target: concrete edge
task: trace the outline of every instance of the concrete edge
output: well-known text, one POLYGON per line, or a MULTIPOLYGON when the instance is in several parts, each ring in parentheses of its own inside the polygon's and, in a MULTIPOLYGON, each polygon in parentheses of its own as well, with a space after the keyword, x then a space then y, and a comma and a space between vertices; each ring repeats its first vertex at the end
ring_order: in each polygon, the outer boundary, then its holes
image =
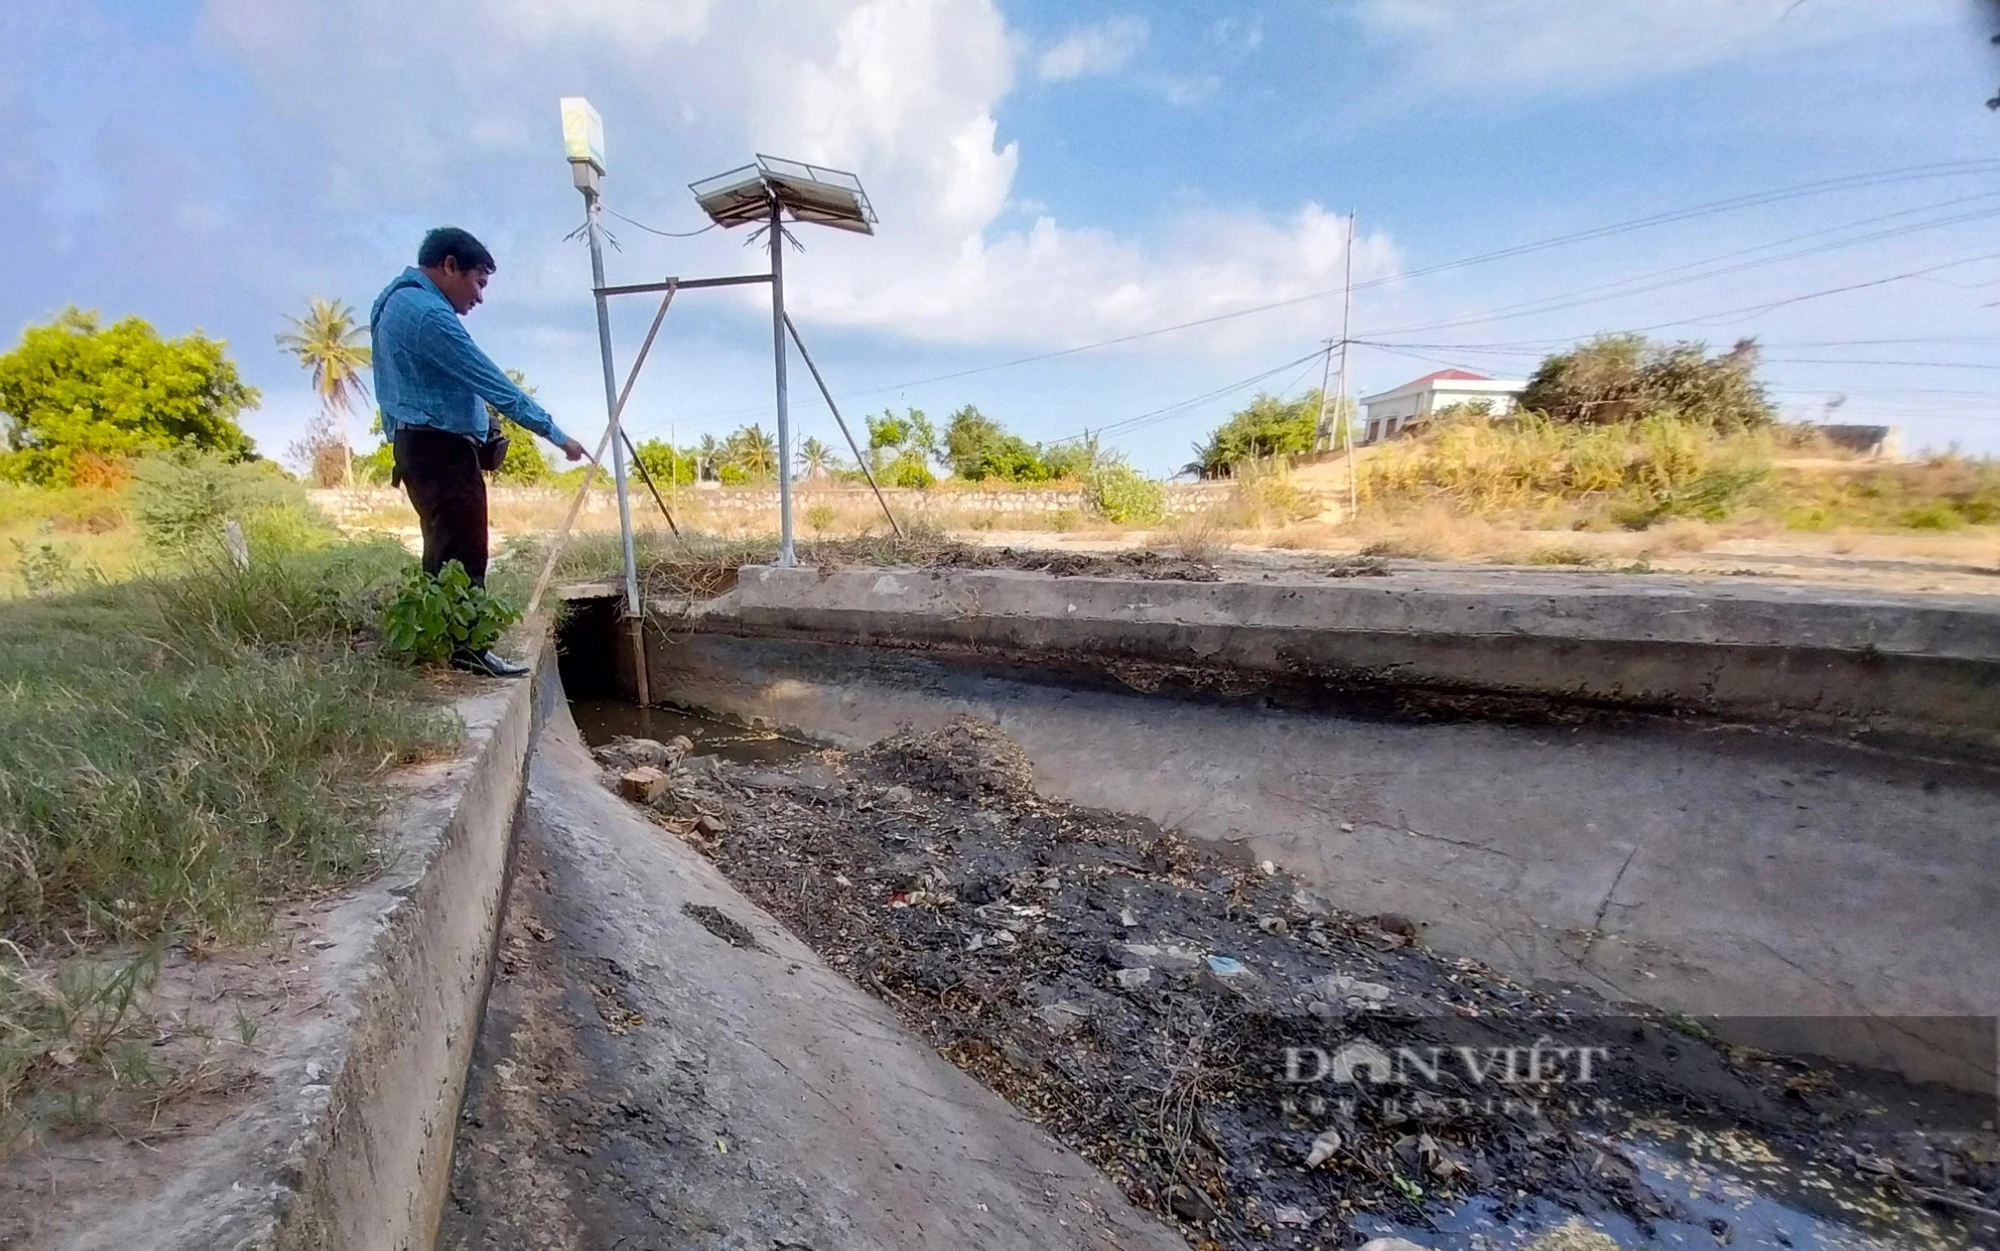
POLYGON ((535 677, 520 683, 488 682, 453 704, 466 732, 457 757, 402 772, 384 839, 391 852, 385 872, 309 909, 316 923, 298 935, 297 966, 311 1000, 294 1008, 261 1048, 262 1090, 202 1143, 198 1155, 163 1187, 67 1238, 64 1248, 145 1247, 174 1251, 282 1251, 360 1248, 429 1251, 447 1194, 454 1129, 489 978, 529 751, 538 725, 537 692, 554 668, 554 645, 546 622, 536 620, 517 633, 533 653, 535 677))
POLYGON ((529 622, 533 673, 506 693, 504 709, 481 744, 467 753, 473 762, 415 880, 402 890, 381 920, 326 1108, 306 1134, 296 1195, 286 1207, 271 1242, 273 1251, 365 1247, 415 1251, 431 1247, 448 1193, 455 1126, 490 979, 527 762, 538 726, 537 692, 553 667, 554 642, 546 621, 529 622))
POLYGON ((956 652, 1057 668, 1097 668, 1144 689, 1240 687, 1243 674, 1312 699, 1388 695, 1399 712, 1545 713, 1553 705, 1696 714, 1947 744, 1984 753, 2000 752, 2000 610, 1725 588, 1710 595, 1682 586, 1634 590, 1548 587, 1510 592, 1356 579, 1338 582, 1198 583, 1053 576, 1006 571, 903 569, 825 570, 749 566, 723 598, 655 615, 664 630, 731 633, 851 645, 956 652), (1178 672, 1138 673, 1147 664, 1178 672))

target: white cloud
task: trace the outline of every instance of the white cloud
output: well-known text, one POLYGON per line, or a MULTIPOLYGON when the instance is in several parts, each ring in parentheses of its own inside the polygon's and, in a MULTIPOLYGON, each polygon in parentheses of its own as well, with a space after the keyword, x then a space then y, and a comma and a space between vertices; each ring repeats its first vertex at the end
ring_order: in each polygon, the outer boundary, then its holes
POLYGON ((1216 20, 1209 29, 1208 36, 1210 42, 1238 55, 1244 55, 1254 51, 1262 45, 1264 35, 1261 15, 1254 15, 1247 19, 1229 16, 1216 20))
POLYGON ((1091 75, 1112 73, 1129 63, 1145 45, 1150 29, 1144 19, 1136 16, 1121 16, 1075 30, 1042 53, 1039 64, 1039 75, 1045 81, 1067 81, 1091 75))
POLYGON ((1149 84, 1167 104, 1177 108, 1192 108, 1206 103, 1216 98, 1222 90, 1224 80, 1217 74, 1197 74, 1193 75, 1161 75, 1151 80, 1149 84))
MULTIPOLYGON (((1165 239, 1150 245, 1094 229, 1064 228, 1044 215, 1027 230, 971 239, 956 255, 919 270, 896 265, 867 284, 830 280, 800 284, 802 304, 816 319, 892 329, 919 337, 944 340, 1030 339, 1056 345, 1121 334, 1328 290, 1341 282, 1345 221, 1310 203, 1283 221, 1245 210, 1209 210, 1184 216, 1165 239)), ((1396 270, 1396 254, 1386 238, 1357 239, 1356 277, 1378 277, 1396 270)), ((1225 351, 1253 342, 1269 327, 1243 325, 1209 332, 1194 343, 1225 351)), ((834 268, 851 280, 874 266, 859 257, 851 270, 844 264, 834 268)), ((1191 349, 1184 338, 1171 346, 1180 353, 1191 349)))
POLYGON ((1909 22, 1932 21, 1955 0, 1669 0, 1361 0, 1355 12, 1364 29, 1380 41, 1406 50, 1425 85, 1452 84, 1465 90, 1526 88, 1583 89, 1632 79, 1658 77, 1751 55, 1785 44, 1813 43, 1909 22))
MULTIPOLYGON (((1327 287, 1339 281, 1339 223, 1313 204, 1277 219, 1250 208, 1205 208, 1143 239, 1060 221, 1044 210, 1024 229, 1012 188, 1025 153, 999 133, 998 110, 1013 87, 1019 41, 991 0, 794 0, 786 5, 600 0, 563 9, 560 23, 530 14, 525 0, 491 2, 439 0, 412 18, 402 0, 210 0, 214 38, 243 58, 291 138, 300 175, 319 182, 294 194, 346 221, 408 215, 494 222, 509 307, 569 310, 575 299, 577 256, 553 241, 572 225, 576 206, 556 150, 555 97, 585 91, 605 114, 611 171, 605 195, 614 208, 670 229, 693 224, 684 184, 765 151, 859 171, 884 221, 876 239, 805 229, 787 297, 803 318, 931 341, 1065 345, 1327 287), (467 73, 422 71, 422 48, 465 41, 467 73), (316 83, 302 100, 296 83, 316 83)), ((728 272, 746 264, 740 231, 664 246, 612 223, 628 248, 621 269, 668 257, 681 273, 728 272)), ((1143 21, 1120 19, 1078 32, 1050 51, 1058 76, 1095 71, 1127 58, 1146 38, 1143 21)), ((1394 267, 1390 247, 1378 238, 1359 255, 1358 272, 1375 274, 1394 267)), ((1201 342, 1224 349, 1241 342, 1224 334, 1201 342)))

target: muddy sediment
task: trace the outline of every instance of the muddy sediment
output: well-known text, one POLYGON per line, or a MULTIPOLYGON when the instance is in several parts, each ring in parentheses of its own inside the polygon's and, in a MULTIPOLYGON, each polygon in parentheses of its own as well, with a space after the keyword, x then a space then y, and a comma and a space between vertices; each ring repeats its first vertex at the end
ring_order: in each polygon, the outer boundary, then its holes
MULTIPOLYGON (((1039 799, 1025 757, 993 725, 961 720, 932 735, 901 734, 860 753, 818 752, 741 764, 698 754, 673 765, 671 789, 648 809, 656 824, 695 847, 834 967, 880 998, 935 1048, 1098 1166, 1138 1205, 1174 1223, 1196 1248, 1353 1247, 1369 1232, 1400 1233, 1436 1246, 1509 1248, 1576 1214, 1634 1245, 1972 1247, 2000 1232, 1984 1214, 2000 1197, 1991 1141, 1956 1123, 1950 1094, 1883 1089, 1860 1074, 1720 1045, 1697 1023, 1605 1002, 1577 988, 1526 987, 1426 948, 1414 920, 1341 914, 1273 865, 1244 862, 1136 820, 1039 799), (1531 1082, 1494 1084, 1494 1072, 1419 1074, 1430 1103, 1378 1085, 1342 1047, 1360 1038, 1396 1056, 1529 1056, 1531 1082), (1787 1206, 1734 1193, 1746 1173, 1801 1199, 1787 1206), (1923 1105, 1892 1125, 1879 1117, 1885 1097, 1923 1105), (1578 1082, 1581 1050, 1596 1044, 1606 1059, 1578 1082)), ((609 782, 626 761, 603 751, 609 782)))

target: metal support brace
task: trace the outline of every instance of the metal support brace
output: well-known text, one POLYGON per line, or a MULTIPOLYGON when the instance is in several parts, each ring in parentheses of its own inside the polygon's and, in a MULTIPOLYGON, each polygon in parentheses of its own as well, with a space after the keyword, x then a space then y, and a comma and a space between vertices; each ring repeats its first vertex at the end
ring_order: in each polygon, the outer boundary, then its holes
POLYGON ((668 286, 626 380, 611 410, 610 419, 591 460, 590 467, 572 502, 563 524, 552 543, 527 607, 527 615, 531 616, 537 611, 552 578, 555 566, 566 543, 589 490, 593 484, 610 441, 619 431, 620 418, 674 296, 675 287, 668 286))
POLYGON ((899 539, 903 536, 900 528, 869 468, 868 462, 838 409, 837 405, 790 318, 785 314, 784 324, 815 382, 818 386, 878 501, 893 531, 899 539))

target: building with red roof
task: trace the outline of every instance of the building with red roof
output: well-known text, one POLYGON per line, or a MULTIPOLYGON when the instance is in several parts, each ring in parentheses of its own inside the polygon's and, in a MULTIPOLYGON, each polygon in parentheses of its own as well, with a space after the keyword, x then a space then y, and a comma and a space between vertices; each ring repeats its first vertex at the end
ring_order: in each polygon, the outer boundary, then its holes
POLYGON ((1452 405, 1483 403, 1494 416, 1513 412, 1526 385, 1525 381, 1498 379, 1451 367, 1420 377, 1393 389, 1361 398, 1361 430, 1357 443, 1363 446, 1393 437, 1427 421, 1433 413, 1452 405))

